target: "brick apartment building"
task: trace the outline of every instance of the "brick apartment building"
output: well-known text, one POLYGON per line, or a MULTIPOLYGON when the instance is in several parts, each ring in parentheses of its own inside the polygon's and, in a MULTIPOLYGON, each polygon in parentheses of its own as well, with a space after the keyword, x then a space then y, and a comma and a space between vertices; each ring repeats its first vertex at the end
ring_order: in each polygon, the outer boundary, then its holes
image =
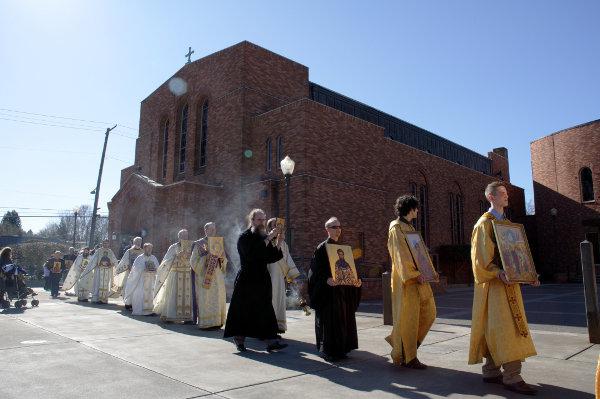
MULTIPOLYGON (((121 186, 109 204, 109 231, 117 236, 116 246, 144 230, 145 239, 154 243, 157 254, 161 256, 180 228, 186 227, 197 240, 206 221, 217 221, 221 234, 226 235, 230 254, 235 252, 236 235, 245 225, 244 217, 252 207, 261 207, 271 216, 285 216, 285 189, 279 161, 288 154, 297 164, 290 182, 290 221, 292 253, 300 267, 306 268, 315 246, 325 238, 323 223, 332 215, 339 217, 343 226, 343 241, 362 251, 357 263, 363 277, 377 277, 388 264, 386 242, 389 222, 394 218, 393 205, 397 195, 413 192, 421 200, 421 212, 417 225, 432 251, 440 269, 458 282, 471 274, 470 265, 454 256, 451 248, 460 248, 464 256, 473 224, 487 207, 482 192, 487 183, 500 178, 509 181, 508 150, 499 148, 484 156, 409 123, 337 93, 310 81, 308 67, 245 41, 186 65, 173 75, 187 83, 187 92, 176 97, 169 88, 170 78, 141 103, 140 128, 136 145, 135 164, 122 171, 121 186)), ((526 215, 522 188, 510 186, 512 220, 520 221, 526 215)))
POLYGON ((581 278, 579 243, 587 238, 593 245, 596 263, 600 263, 600 206, 598 202, 598 188, 600 184, 600 119, 557 132, 532 142, 530 147, 531 152, 535 202, 535 222, 537 233, 537 267, 548 277, 553 277, 558 281, 575 280, 581 278))

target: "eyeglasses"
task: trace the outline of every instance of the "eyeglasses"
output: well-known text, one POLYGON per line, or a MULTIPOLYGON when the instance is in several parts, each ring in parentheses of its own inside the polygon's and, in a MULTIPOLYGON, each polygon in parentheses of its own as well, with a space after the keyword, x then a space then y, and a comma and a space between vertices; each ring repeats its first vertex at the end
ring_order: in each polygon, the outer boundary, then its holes
POLYGON ((341 226, 339 225, 335 225, 337 226, 329 226, 326 228, 335 229, 341 229, 341 226))

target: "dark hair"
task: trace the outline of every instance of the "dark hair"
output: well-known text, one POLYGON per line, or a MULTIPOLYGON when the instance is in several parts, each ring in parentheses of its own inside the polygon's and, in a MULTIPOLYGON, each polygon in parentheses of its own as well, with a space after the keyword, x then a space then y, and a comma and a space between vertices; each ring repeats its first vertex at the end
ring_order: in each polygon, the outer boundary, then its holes
POLYGON ((338 255, 340 253, 344 254, 344 252, 340 247, 337 251, 338 255))
POLYGON ((0 253, 0 261, 10 261, 11 259, 12 249, 9 247, 4 247, 0 253))
POLYGON ((415 196, 411 195, 403 195, 398 197, 396 201, 394 206, 395 214, 400 217, 406 216, 410 211, 419 207, 419 202, 415 196))

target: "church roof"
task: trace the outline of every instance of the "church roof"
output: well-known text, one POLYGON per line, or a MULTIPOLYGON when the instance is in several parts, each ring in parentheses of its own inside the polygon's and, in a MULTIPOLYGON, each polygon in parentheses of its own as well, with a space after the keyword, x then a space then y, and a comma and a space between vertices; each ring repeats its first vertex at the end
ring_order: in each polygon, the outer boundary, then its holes
POLYGON ((310 82, 310 99, 384 128, 385 136, 422 151, 461 165, 488 175, 492 174, 492 166, 489 158, 417 126, 343 95, 314 83, 310 82))

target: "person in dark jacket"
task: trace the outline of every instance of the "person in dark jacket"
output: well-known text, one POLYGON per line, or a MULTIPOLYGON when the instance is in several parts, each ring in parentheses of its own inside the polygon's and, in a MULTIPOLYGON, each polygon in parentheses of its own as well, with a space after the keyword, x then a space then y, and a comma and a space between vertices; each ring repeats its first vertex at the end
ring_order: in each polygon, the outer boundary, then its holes
POLYGON ((316 345, 323 358, 328 361, 336 361, 346 358, 350 351, 358 348, 358 341, 355 314, 360 302, 362 280, 356 280, 350 285, 343 281, 339 282, 332 275, 327 252, 327 244, 340 244, 341 226, 340 222, 335 216, 326 221, 325 227, 328 234, 328 239, 318 245, 312 258, 308 284, 309 288, 310 305, 315 311, 315 321, 316 345))
POLYGON ((278 242, 272 243, 273 239, 280 233, 277 227, 266 235, 266 213, 259 209, 253 209, 248 216, 250 224, 249 228, 240 235, 237 245, 240 258, 241 268, 237 276, 227 316, 224 334, 224 338, 233 337, 237 348, 241 352, 246 351, 245 342, 245 337, 251 337, 267 341, 267 351, 271 352, 285 348, 288 344, 281 344, 277 338, 278 324, 272 304, 272 289, 270 275, 266 265, 282 259, 283 255, 278 242))

